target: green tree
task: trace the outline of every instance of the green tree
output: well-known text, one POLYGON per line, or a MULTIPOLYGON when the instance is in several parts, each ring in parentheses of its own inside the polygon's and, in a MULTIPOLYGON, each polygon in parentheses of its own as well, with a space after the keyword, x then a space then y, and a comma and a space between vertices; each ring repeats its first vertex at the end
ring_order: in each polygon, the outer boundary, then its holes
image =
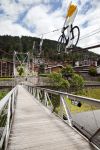
POLYGON ((70 81, 71 88, 75 91, 76 94, 80 93, 81 92, 82 92, 84 85, 84 81, 83 77, 79 75, 74 73, 70 81))
MULTIPOLYGON (((20 51, 23 52, 31 51, 29 52, 36 54, 34 55, 38 55, 39 51, 39 49, 40 39, 35 37, 26 36, 22 36, 20 39, 18 36, 13 36, 3 35, 5 36, 0 36, 0 49, 3 50, 2 55, 0 55, 0 57, 1 59, 6 57, 6 58, 10 60, 12 59, 12 55, 8 55, 4 52, 10 53, 8 54, 13 54, 13 52, 14 50, 20 52, 20 51), (35 44, 34 53, 33 50, 33 43, 35 40, 35 44)), ((73 51, 68 53, 68 54, 63 53, 63 52, 59 55, 58 56, 57 49, 57 41, 50 40, 46 39, 44 39, 42 48, 43 50, 43 56, 45 59, 46 60, 56 61, 58 62, 63 61, 61 62, 67 61, 75 63, 75 61, 79 60, 83 60, 89 58, 87 59, 95 60, 100 59, 100 55, 94 53, 87 50, 82 51, 82 48, 78 47, 74 48, 74 54, 73 51)))
POLYGON ((45 65, 44 64, 40 64, 39 69, 39 74, 41 74, 45 72, 45 65))
POLYGON ((68 79, 68 78, 73 76, 74 72, 74 71, 71 65, 67 65, 66 67, 61 70, 61 73, 63 77, 68 79))
POLYGON ((65 89, 65 90, 69 88, 70 86, 69 82, 67 81, 69 80, 65 80, 62 76, 62 74, 54 72, 55 73, 51 73, 49 76, 50 80, 51 80, 51 84, 55 87, 57 88, 55 89, 65 89))
POLYGON ((17 70, 19 74, 19 76, 25 75, 24 74, 24 68, 21 66, 17 68, 17 70))
POLYGON ((62 75, 66 80, 66 77, 70 84, 70 91, 75 91, 76 93, 80 93, 83 89, 84 84, 84 80, 83 77, 75 73, 71 65, 69 65, 67 66, 61 70, 62 75))
MULTIPOLYGON (((49 76, 51 84, 53 87, 53 89, 60 90, 65 89, 63 90, 68 90, 68 89, 70 86, 69 82, 63 78, 62 79, 62 75, 58 73, 51 73, 49 76)), ((52 101, 53 107, 53 111, 57 113, 57 108, 59 107, 60 103, 60 96, 58 95, 53 94, 55 95, 53 95, 52 93, 52 101)))
POLYGON ((92 76, 96 76, 97 74, 97 72, 96 67, 92 66, 89 68, 89 74, 92 76))

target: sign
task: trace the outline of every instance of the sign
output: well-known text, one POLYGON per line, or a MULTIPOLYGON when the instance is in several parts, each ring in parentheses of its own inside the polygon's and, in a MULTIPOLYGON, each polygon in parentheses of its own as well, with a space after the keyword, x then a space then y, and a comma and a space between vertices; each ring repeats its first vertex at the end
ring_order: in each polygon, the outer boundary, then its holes
POLYGON ((68 10, 67 15, 67 17, 71 17, 77 10, 77 6, 75 4, 71 3, 68 10))

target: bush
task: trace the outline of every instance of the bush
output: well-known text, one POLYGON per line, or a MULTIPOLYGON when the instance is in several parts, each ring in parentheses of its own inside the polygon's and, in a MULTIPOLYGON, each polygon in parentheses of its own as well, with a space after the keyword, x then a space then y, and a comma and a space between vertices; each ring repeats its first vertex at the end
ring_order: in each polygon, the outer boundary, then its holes
POLYGON ((5 91, 0 91, 0 101, 5 95, 6 97, 6 94, 10 91, 7 90, 3 90, 5 91))
POLYGON ((63 77, 67 78, 72 77, 72 76, 74 73, 74 71, 71 65, 67 65, 66 67, 61 70, 61 73, 63 77))
POLYGON ((24 75, 25 71, 23 66, 19 66, 17 69, 19 76, 20 76, 24 75))
POLYGON ((75 74, 72 76, 72 80, 71 78, 70 83, 71 87, 73 87, 75 92, 78 93, 80 93, 80 90, 81 92, 84 86, 84 81, 83 77, 77 74, 75 74))
POLYGON ((66 80, 67 77, 67 81, 69 81, 70 85, 71 89, 70 87, 70 91, 75 91, 77 93, 82 92, 84 84, 84 80, 83 77, 75 73, 73 69, 69 64, 68 67, 67 65, 65 69, 64 67, 61 71, 62 75, 66 80))
MULTIPOLYGON (((56 87, 56 90, 63 90, 61 89, 65 90, 69 90, 67 89, 71 86, 70 85, 69 83, 67 79, 66 81, 63 77, 62 79, 62 75, 58 73, 51 73, 49 76, 50 81, 52 86, 54 87, 52 88, 56 87)), ((53 112, 59 113, 58 112, 57 108, 59 107, 60 103, 60 97, 61 96, 57 95, 52 94, 52 100, 53 108, 53 112)))
POLYGON ((93 66, 92 65, 89 69, 89 74, 92 76, 96 76, 97 74, 96 68, 93 66))
POLYGON ((69 88, 70 86, 69 82, 67 81, 69 80, 65 80, 60 73, 51 73, 49 76, 50 79, 53 86, 57 87, 57 89, 65 89, 65 90, 69 88))
MULTIPOLYGON (((58 73, 51 73, 49 76, 51 84, 53 88, 56 87, 56 90, 63 90, 61 89, 66 90, 68 90, 71 85, 71 88, 74 87, 74 89, 77 94, 81 92, 79 91, 82 91, 84 85, 84 81, 82 77, 80 75, 73 73, 71 78, 69 79, 71 80, 67 80, 62 77, 62 74, 58 73)), ((54 108, 53 109, 54 112, 57 112, 57 108, 59 107, 60 103, 60 97, 56 95, 52 95, 52 103, 54 108)))
POLYGON ((39 69, 39 74, 43 74, 45 71, 45 65, 44 64, 40 64, 39 69))
POLYGON ((53 110, 51 111, 58 113, 58 109, 60 105, 60 96, 58 95, 51 94, 52 103, 53 107, 53 110))

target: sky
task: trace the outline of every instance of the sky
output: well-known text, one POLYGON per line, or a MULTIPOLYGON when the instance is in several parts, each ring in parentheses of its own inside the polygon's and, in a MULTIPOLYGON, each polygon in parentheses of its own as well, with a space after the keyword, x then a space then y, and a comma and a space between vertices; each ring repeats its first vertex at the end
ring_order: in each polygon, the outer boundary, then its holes
MULTIPOLYGON (((64 23, 68 6, 70 2, 70 0, 0 0, 0 35, 5 35, 20 36, 33 36, 42 38, 41 37, 43 33, 43 39, 48 39, 57 40, 61 34, 61 30, 54 32, 49 32, 52 31, 62 28, 64 23), (45 34, 47 32, 51 33, 45 34)), ((78 44, 78 46, 85 47, 95 45, 100 43, 99 38, 100 40, 100 0, 72 0, 72 2, 76 3, 78 7, 78 12, 76 17, 74 21, 74 25, 78 25, 80 29, 81 34, 80 35, 80 40, 78 44), (88 36, 92 34, 94 35, 90 36, 88 36)), ((100 54, 100 50, 99 48, 97 49, 93 49, 92 51, 100 54)))

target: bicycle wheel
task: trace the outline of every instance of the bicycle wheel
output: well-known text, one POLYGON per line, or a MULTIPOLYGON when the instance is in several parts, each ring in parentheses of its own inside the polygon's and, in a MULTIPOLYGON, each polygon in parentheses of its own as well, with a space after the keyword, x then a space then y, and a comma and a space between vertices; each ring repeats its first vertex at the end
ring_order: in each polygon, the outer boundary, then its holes
MULTIPOLYGON (((66 43, 66 39, 64 35, 63 34, 59 37, 57 47, 57 52, 60 53, 61 52, 65 52, 66 43)), ((67 40, 69 40, 68 38, 67 40)))
POLYGON ((72 38, 69 40, 72 40, 72 46, 75 47, 76 47, 76 46, 78 43, 80 35, 80 30, 78 26, 73 26, 75 27, 72 27, 71 32, 72 34, 72 38))

